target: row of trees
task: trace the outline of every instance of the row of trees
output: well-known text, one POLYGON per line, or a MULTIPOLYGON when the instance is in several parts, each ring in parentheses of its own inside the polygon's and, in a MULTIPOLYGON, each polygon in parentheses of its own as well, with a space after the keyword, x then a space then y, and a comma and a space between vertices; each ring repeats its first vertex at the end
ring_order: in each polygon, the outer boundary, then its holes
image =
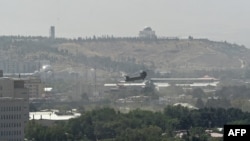
MULTIPOLYGON (((90 140, 88 141, 100 140, 111 141, 109 140, 126 141, 132 141, 136 140, 143 141, 152 141, 183 140, 193 140, 201 141, 214 140, 205 131, 205 129, 219 127, 223 127, 224 124, 250 124, 250 114, 237 109, 222 109, 208 108, 197 110, 191 110, 178 106, 174 107, 168 106, 161 112, 155 112, 139 110, 130 111, 129 113, 120 113, 120 112, 110 108, 104 108, 86 112, 79 118, 72 119, 67 122, 59 122, 49 127, 38 124, 34 121, 30 121, 26 129, 26 138, 38 141, 52 141, 58 140, 62 141, 71 140, 90 140), (177 138, 175 132, 179 130, 186 130, 187 134, 182 137, 184 138, 177 138)), ((223 140, 221 138, 216 140, 223 140)))

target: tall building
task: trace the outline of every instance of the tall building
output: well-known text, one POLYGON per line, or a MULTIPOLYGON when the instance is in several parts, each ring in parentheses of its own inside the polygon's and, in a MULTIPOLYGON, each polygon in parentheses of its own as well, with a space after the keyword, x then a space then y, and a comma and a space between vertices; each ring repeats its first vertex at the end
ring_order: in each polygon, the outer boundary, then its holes
POLYGON ((28 92, 29 98, 38 98, 43 97, 44 92, 45 94, 44 89, 44 85, 39 77, 30 77, 22 79, 24 80, 24 84, 25 86, 28 90, 28 92))
POLYGON ((24 85, 24 81, 20 79, 17 79, 5 77, 0 77, 0 130, 0 140, 3 141, 23 141, 24 139, 24 131, 27 121, 28 123, 29 117, 29 105, 27 89, 24 85))
POLYGON ((50 38, 53 39, 55 38, 55 26, 51 26, 50 29, 50 38))

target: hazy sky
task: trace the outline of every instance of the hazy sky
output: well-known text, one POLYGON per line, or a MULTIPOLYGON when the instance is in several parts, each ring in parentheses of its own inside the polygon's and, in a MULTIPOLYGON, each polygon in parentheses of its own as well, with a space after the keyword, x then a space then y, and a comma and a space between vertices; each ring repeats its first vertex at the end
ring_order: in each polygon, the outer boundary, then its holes
POLYGON ((218 41, 226 41, 250 47, 250 0, 1 0, 0 9, 1 26, 0 27, 0 35, 48 36, 49 32, 49 27, 53 24, 56 28, 56 37, 62 37, 73 38, 91 36, 95 35, 99 36, 103 35, 126 36, 138 36, 139 30, 141 30, 146 26, 151 26, 158 36, 185 37, 190 35, 196 38, 206 38, 218 41))

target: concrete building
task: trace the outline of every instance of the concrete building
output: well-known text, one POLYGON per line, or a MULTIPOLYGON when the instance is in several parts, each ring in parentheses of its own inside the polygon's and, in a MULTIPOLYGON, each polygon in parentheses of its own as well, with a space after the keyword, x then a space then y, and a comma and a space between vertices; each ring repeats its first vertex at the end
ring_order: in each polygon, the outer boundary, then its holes
POLYGON ((179 86, 183 88, 204 88, 211 87, 212 89, 217 87, 219 85, 220 81, 221 80, 212 77, 206 76, 205 76, 201 78, 151 78, 150 80, 154 85, 156 89, 156 90, 160 91, 160 89, 165 89, 166 87, 173 86, 179 86))
POLYGON ((0 80, 0 133, 0 140, 3 141, 23 141, 24 139, 24 131, 26 124, 29 119, 29 105, 27 89, 24 85, 24 81, 23 80, 5 77, 1 77, 0 80))
POLYGON ((6 60, 2 59, 1 61, 0 59, 0 66, 1 70, 2 70, 6 73, 32 73, 37 70, 39 70, 39 62, 37 61, 28 61, 12 60, 6 60))
POLYGON ((43 97, 45 93, 44 90, 44 85, 39 77, 30 77, 25 79, 24 80, 24 84, 25 86, 28 90, 28 94, 30 98, 36 98, 43 97))
POLYGON ((156 32, 152 30, 151 27, 146 27, 141 31, 139 33, 139 38, 146 39, 156 39, 157 37, 155 33, 156 32))
POLYGON ((35 74, 33 73, 7 73, 9 74, 4 74, 5 77, 15 78, 16 79, 20 79, 24 81, 24 85, 28 90, 29 99, 30 98, 38 98, 43 97, 45 93, 44 90, 44 84, 41 79, 40 76, 33 75, 35 74))
POLYGON ((50 37, 51 39, 55 39, 55 26, 51 26, 50 29, 50 37))

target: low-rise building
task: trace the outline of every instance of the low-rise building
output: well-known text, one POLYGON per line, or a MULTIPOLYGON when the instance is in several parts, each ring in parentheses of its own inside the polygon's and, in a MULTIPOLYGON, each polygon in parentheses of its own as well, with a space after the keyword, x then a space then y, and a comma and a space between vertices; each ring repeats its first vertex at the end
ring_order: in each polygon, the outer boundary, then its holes
POLYGON ((162 91, 160 90, 170 86, 177 86, 181 87, 185 89, 200 88, 212 88, 210 89, 205 89, 208 91, 214 91, 213 87, 214 88, 215 88, 219 85, 220 81, 221 80, 212 77, 206 76, 205 76, 201 78, 151 78, 150 80, 154 85, 157 91, 162 91))
POLYGON ((44 111, 30 112, 29 115, 29 120, 34 120, 36 122, 46 126, 50 126, 53 125, 54 122, 59 121, 66 121, 73 118, 77 118, 77 117, 81 116, 81 114, 76 112, 77 111, 75 111, 61 112, 58 110, 42 110, 44 111))

